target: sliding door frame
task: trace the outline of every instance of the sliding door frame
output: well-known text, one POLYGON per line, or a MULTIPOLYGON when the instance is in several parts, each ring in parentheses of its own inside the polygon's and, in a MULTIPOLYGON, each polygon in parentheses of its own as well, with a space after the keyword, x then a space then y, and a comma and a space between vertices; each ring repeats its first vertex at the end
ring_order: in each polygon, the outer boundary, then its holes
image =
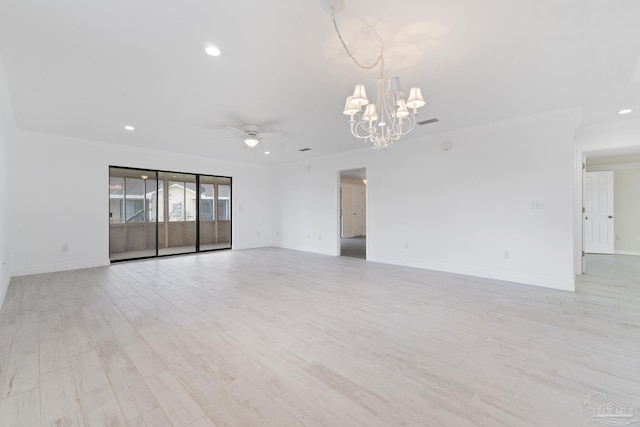
MULTIPOLYGON (((145 212, 145 220, 148 219, 146 200, 147 181, 152 180, 152 173, 156 184, 155 188, 156 194, 155 201, 155 255, 143 256, 133 256, 129 258, 112 259, 111 245, 112 233, 108 232, 110 245, 109 253, 110 263, 137 260, 216 251, 223 250, 231 250, 233 243, 233 211, 234 207, 233 198, 233 178, 230 176, 171 171, 155 169, 110 165, 108 177, 129 178, 125 175, 112 174, 112 169, 148 172, 148 178, 144 178, 144 196, 143 200, 145 212), (169 195, 167 185, 168 179, 162 178, 163 184, 163 206, 160 206, 159 187, 162 174, 191 175, 195 177, 195 250, 186 252, 173 254, 160 254, 160 209, 164 209, 162 215, 165 235, 170 221, 167 215, 167 208, 169 201, 169 195), (218 185, 229 185, 229 228, 228 233, 229 237, 228 244, 223 247, 215 248, 201 249, 201 238, 200 234, 201 228, 200 220, 201 194, 200 195, 201 177, 211 178, 214 182, 213 213, 216 230, 218 226, 218 185), (215 182, 218 178, 221 182, 215 182)), ((186 223, 186 201, 183 214, 186 223)), ((123 204, 126 199, 126 194, 123 194, 123 204)), ((113 226, 110 219, 108 226, 113 226)), ((111 208, 109 205, 109 213, 111 208)))

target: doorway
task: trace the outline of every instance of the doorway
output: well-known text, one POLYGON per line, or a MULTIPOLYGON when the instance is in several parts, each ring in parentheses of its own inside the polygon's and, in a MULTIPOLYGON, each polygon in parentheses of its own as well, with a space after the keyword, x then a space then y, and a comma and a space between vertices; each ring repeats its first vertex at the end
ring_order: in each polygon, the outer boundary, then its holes
POLYGON ((340 255, 347 257, 366 259, 366 242, 367 230, 366 195, 367 191, 366 168, 360 168, 340 171, 340 196, 339 211, 340 221, 339 225, 340 255))
POLYGON ((582 241, 583 258, 582 269, 583 273, 589 275, 600 270, 612 272, 611 268, 601 269, 602 265, 612 266, 624 259, 628 263, 640 265, 640 204, 640 200, 637 195, 640 194, 640 154, 631 152, 621 152, 613 150, 604 150, 599 152, 584 153, 584 159, 582 204, 583 208, 582 221, 583 230, 582 241))

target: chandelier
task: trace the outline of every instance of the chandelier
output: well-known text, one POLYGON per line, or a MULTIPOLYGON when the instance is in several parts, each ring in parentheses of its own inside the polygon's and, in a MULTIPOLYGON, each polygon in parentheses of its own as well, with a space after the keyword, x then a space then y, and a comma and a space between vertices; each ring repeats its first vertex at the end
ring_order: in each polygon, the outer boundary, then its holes
POLYGON ((416 117, 419 109, 426 104, 419 87, 412 87, 406 99, 398 77, 388 78, 384 76, 384 52, 381 46, 380 54, 374 63, 368 66, 362 65, 351 52, 343 38, 336 22, 335 13, 340 12, 344 7, 343 0, 322 0, 323 6, 330 14, 337 35, 346 53, 358 68, 365 70, 371 70, 377 66, 380 66, 380 73, 376 83, 376 102, 370 102, 366 94, 365 84, 357 84, 352 95, 347 97, 343 113, 348 116, 351 132, 354 137, 373 143, 373 147, 378 150, 386 150, 403 135, 410 133, 416 127, 416 117))

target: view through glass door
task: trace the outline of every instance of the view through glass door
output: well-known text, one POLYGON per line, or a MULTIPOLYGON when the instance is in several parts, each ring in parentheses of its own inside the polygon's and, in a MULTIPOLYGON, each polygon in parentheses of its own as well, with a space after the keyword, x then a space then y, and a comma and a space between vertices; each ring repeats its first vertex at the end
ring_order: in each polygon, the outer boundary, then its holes
POLYGON ((205 175, 116 167, 110 167, 109 186, 109 253, 111 261, 115 261, 231 248, 231 178, 205 175))
POLYGON ((196 175, 165 172, 158 172, 158 205, 161 213, 158 218, 158 255, 169 255, 196 252, 196 210, 197 204, 196 175))
POLYGON ((155 213, 156 172, 142 169, 111 170, 109 181, 109 244, 110 260, 116 260, 155 256, 157 234, 155 213))

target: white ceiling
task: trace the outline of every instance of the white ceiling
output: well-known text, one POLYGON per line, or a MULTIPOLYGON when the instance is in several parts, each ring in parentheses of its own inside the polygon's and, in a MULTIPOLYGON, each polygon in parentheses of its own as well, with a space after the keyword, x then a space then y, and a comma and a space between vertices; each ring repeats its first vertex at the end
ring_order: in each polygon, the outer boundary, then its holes
MULTIPOLYGON (((372 95, 374 72, 364 72, 348 62, 319 0, 168 1, 164 0, 0 0, 0 48, 18 128, 22 129, 219 158, 270 164, 359 148, 363 143, 351 137, 342 108, 355 83, 366 82, 372 95), (277 143, 265 141, 252 151, 245 148, 239 136, 227 128, 245 123, 260 124, 277 143), (216 43, 224 53, 216 59, 203 53, 205 43, 216 43), (123 131, 124 124, 134 124, 136 132, 123 131), (297 150, 306 147, 313 149, 303 154, 297 150)), ((624 117, 616 114, 617 109, 640 106, 640 1, 634 0, 405 0, 387 1, 345 0, 346 9, 336 17, 346 39, 363 62, 377 54, 380 39, 385 45, 387 75, 399 75, 405 87, 420 85, 428 102, 418 119, 439 118, 441 122, 415 129, 415 136, 549 110, 581 105, 585 125, 638 118, 640 111, 624 117)))

